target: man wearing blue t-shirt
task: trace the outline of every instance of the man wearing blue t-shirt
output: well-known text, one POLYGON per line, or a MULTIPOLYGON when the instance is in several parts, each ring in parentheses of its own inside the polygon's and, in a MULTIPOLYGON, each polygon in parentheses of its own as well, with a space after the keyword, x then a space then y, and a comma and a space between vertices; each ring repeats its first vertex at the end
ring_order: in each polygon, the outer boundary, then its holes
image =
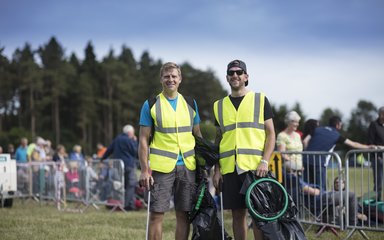
POLYGON ((148 233, 148 239, 162 239, 162 224, 164 217, 164 213, 169 209, 172 196, 175 204, 176 216, 176 224, 175 239, 188 239, 189 232, 189 228, 188 212, 191 211, 192 202, 192 198, 195 191, 195 176, 196 162, 194 150, 195 144, 194 135, 201 137, 199 124, 200 120, 196 102, 180 94, 178 89, 182 79, 180 67, 176 63, 168 62, 163 65, 160 71, 160 82, 162 85, 162 92, 154 99, 147 100, 143 105, 140 117, 139 156, 141 168, 140 185, 146 187, 150 192, 150 199, 148 233))
MULTIPOLYGON (((333 152, 336 144, 343 143, 353 148, 362 149, 374 148, 376 146, 362 144, 351 140, 341 135, 339 131, 342 129, 342 122, 340 117, 336 116, 332 116, 329 120, 329 125, 325 127, 317 127, 314 132, 310 139, 307 147, 304 151, 329 152, 333 152)), ((303 158, 304 168, 304 179, 306 182, 319 185, 324 192, 326 189, 326 173, 327 159, 330 155, 305 156, 304 154, 303 158)))
POLYGON ((26 163, 28 162, 27 151, 28 146, 28 142, 27 138, 22 137, 20 141, 20 146, 16 149, 15 158, 18 164, 19 163, 26 163))

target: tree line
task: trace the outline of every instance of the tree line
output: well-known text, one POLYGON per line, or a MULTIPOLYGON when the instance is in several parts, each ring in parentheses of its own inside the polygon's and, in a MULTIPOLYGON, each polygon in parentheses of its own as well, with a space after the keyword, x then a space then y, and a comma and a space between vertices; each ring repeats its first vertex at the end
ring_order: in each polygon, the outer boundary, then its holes
MULTIPOLYGON (((110 143, 114 136, 121 131, 122 126, 128 123, 138 127, 141 106, 145 100, 161 91, 159 71, 163 61, 153 59, 147 51, 143 53, 139 61, 135 60, 131 50, 123 45, 121 51, 117 56, 112 49, 100 62, 96 59, 94 48, 91 42, 86 45, 84 60, 80 61, 74 52, 66 58, 65 51, 56 38, 52 37, 48 42, 37 49, 32 49, 28 43, 21 49, 16 49, 10 61, 3 54, 3 48, 0 52, 0 130, 0 141, 3 145, 7 142, 18 143, 20 136, 26 136, 30 139, 39 136, 51 139, 53 143, 80 144, 86 149, 93 149, 97 142, 110 143)), ((202 120, 212 119, 211 106, 213 101, 227 94, 212 71, 202 71, 184 62, 181 66, 183 77, 180 92, 198 99, 199 109, 202 120)))
MULTIPOLYGON (((23 48, 15 50, 10 60, 3 53, 4 47, 0 47, 0 146, 9 143, 18 144, 20 137, 24 136, 32 140, 37 136, 50 139, 55 145, 65 143, 68 147, 78 143, 89 153, 98 142, 109 144, 115 135, 121 132, 122 126, 128 123, 138 127, 141 106, 145 100, 161 91, 159 71, 163 63, 162 60, 153 59, 147 51, 143 52, 140 59, 136 61, 130 48, 123 45, 119 54, 115 54, 113 48, 101 61, 97 61, 92 42, 87 43, 84 52, 84 59, 80 60, 74 52, 66 56, 64 47, 59 43, 55 37, 51 37, 48 42, 33 50, 27 42, 23 48)), ((202 120, 202 132, 212 136, 214 120, 212 106, 214 101, 228 94, 221 84, 219 80, 211 70, 204 71, 194 68, 189 62, 181 63, 183 81, 180 87, 180 92, 184 95, 191 96, 197 100, 200 116, 202 120)), ((376 106, 368 101, 361 100, 351 116, 347 131, 353 133, 360 140, 362 136, 362 130, 368 127, 367 123, 375 117, 376 106)), ((287 105, 276 106, 272 103, 276 133, 284 129, 284 115, 291 110, 296 110, 302 117, 301 128, 306 118, 299 103, 289 109, 287 105)), ((325 109, 320 120, 321 124, 331 115, 341 113, 337 110, 325 109)))

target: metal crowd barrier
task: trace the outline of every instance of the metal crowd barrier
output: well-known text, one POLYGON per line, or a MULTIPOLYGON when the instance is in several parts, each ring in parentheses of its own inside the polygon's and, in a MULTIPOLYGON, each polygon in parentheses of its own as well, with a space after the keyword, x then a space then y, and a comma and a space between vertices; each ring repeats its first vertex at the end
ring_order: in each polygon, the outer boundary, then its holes
POLYGON ((88 159, 86 164, 81 164, 77 161, 68 160, 64 164, 53 162, 43 162, 17 163, 17 192, 15 196, 23 199, 32 198, 41 203, 45 201, 51 201, 55 202, 59 210, 77 211, 82 212, 91 205, 98 209, 98 205, 105 205, 113 211, 119 209, 124 210, 125 205, 124 200, 125 191, 124 184, 124 164, 122 160, 118 159, 108 159, 103 162, 98 160, 88 159), (69 206, 69 202, 76 203, 75 207, 69 206))
POLYGON ((86 196, 86 202, 90 203, 95 206, 96 205, 105 205, 112 210, 124 210, 125 202, 125 192, 124 165, 123 161, 119 159, 107 159, 102 162, 99 160, 93 160, 89 163, 87 167, 86 196), (93 177, 96 175, 98 176, 97 178, 93 177))
MULTIPOLYGON (((383 191, 380 195, 375 187, 384 184, 373 177, 384 173, 383 161, 384 155, 384 150, 351 150, 346 154, 345 161, 345 186, 347 191, 354 192, 358 197, 358 207, 361 219, 356 224, 352 224, 347 220, 345 224, 349 232, 347 238, 348 239, 356 232, 360 233, 366 240, 368 238, 363 230, 372 231, 384 231, 384 212, 383 191)), ((345 207, 349 209, 349 204, 345 207)))
POLYGON ((325 230, 329 230, 338 235, 336 229, 343 229, 344 223, 343 213, 345 209, 344 207, 343 194, 341 190, 335 191, 332 183, 334 178, 342 176, 342 169, 341 160, 338 154, 327 152, 306 152, 287 151, 281 152, 283 164, 283 184, 297 206, 298 212, 297 217, 300 222, 306 224, 306 232, 315 225, 319 226, 317 232, 317 236, 321 235, 325 230), (286 168, 285 161, 293 161, 294 165, 301 166, 303 170, 286 168), (324 173, 325 178, 314 178, 324 173), (303 164, 298 164, 301 160, 303 164))

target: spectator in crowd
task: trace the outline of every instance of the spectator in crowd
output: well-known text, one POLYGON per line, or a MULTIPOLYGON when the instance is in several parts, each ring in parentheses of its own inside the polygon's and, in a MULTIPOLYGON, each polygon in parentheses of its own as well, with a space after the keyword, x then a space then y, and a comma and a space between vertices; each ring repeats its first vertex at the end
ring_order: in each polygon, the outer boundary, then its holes
POLYGON ((195 100, 182 96, 178 91, 182 79, 181 68, 176 64, 171 62, 167 62, 160 68, 160 82, 162 86, 162 91, 154 100, 152 105, 149 100, 145 101, 142 107, 140 117, 139 155, 141 170, 140 185, 151 191, 150 211, 149 224, 149 239, 162 239, 162 225, 165 212, 169 210, 172 193, 174 193, 174 199, 176 214, 176 226, 175 239, 188 239, 189 231, 190 227, 188 217, 188 213, 192 207, 192 199, 195 188, 195 177, 196 161, 194 152, 195 142, 193 135, 201 137, 200 127, 199 126, 200 120, 195 100))
MULTIPOLYGON (((98 176, 99 178, 99 185, 101 189, 100 196, 100 200, 104 201, 107 200, 115 200, 115 201, 120 199, 120 195, 122 188, 121 176, 118 171, 117 167, 114 166, 115 160, 114 162, 112 159, 108 160, 106 164, 100 168, 100 171, 98 176)), ((132 208, 126 209, 125 207, 125 210, 133 210, 132 208)), ((101 164, 105 164, 102 161, 101 164)), ((114 201, 109 201, 112 202, 114 201)))
POLYGON ((309 141, 311 137, 314 133, 315 129, 319 126, 319 121, 315 119, 308 119, 304 124, 304 126, 302 138, 303 146, 304 150, 307 148, 309 141))
MULTIPOLYGON (((42 162, 46 161, 46 157, 47 157, 45 150, 45 146, 46 142, 43 138, 39 137, 37 137, 36 143, 32 151, 31 156, 31 160, 37 162, 42 162)), ((28 148, 27 151, 28 153, 28 148)))
POLYGON ((79 171, 79 161, 74 161, 70 160, 68 166, 69 164, 69 172, 68 170, 65 174, 66 180, 66 186, 67 190, 71 195, 72 193, 72 197, 79 197, 81 194, 79 180, 80 182, 79 171))
MULTIPOLYGON (((337 191, 341 191, 339 190, 345 191, 345 179, 344 179, 337 177, 334 180, 334 191, 339 192, 337 191)), ((360 205, 358 203, 357 212, 357 219, 362 220, 360 221, 365 221, 369 218, 363 213, 362 214, 362 209, 360 205)))
POLYGON ((85 166, 85 160, 84 156, 82 152, 82 148, 81 146, 76 144, 75 146, 74 144, 72 151, 69 156, 69 159, 72 161, 77 161, 79 162, 79 166, 80 168, 84 168, 85 166))
POLYGON ((28 161, 27 153, 28 143, 28 139, 24 137, 20 139, 20 146, 16 149, 15 158, 18 164, 19 163, 27 163, 28 161))
MULTIPOLYGON (((27 192, 28 188, 28 178, 29 180, 28 167, 26 166, 22 166, 18 165, 17 168, 17 180, 18 192, 19 190, 23 194, 27 192)), ((20 144, 18 148, 16 149, 15 158, 17 163, 21 163, 25 164, 28 162, 27 151, 28 146, 28 142, 27 138, 23 137, 20 140, 20 144)))
MULTIPOLYGON (((344 206, 348 200, 349 202, 349 224, 353 225, 357 224, 358 216, 357 212, 358 208, 358 204, 356 196, 353 192, 349 192, 343 191, 342 193, 343 197, 341 198, 339 192, 335 191, 324 191, 320 186, 315 184, 311 184, 302 179, 301 170, 301 166, 297 165, 292 162, 285 162, 285 168, 286 170, 284 180, 285 180, 284 184, 287 191, 292 197, 296 204, 303 200, 309 209, 314 213, 319 214, 323 211, 320 210, 327 207, 332 208, 325 212, 325 214, 330 213, 343 201, 344 206), (302 195, 304 199, 301 198, 302 195)), ((359 215, 361 218, 365 218, 363 216, 359 215)), ((333 214, 337 214, 334 211, 333 214)))
POLYGON ((3 153, 3 149, 1 145, 0 147, 0 154, 2 154, 3 153))
POLYGON ((29 143, 28 147, 27 148, 27 154, 28 162, 32 162, 32 153, 36 145, 36 143, 37 137, 36 140, 33 142, 29 143))
POLYGON ((125 191, 125 205, 124 207, 126 211, 135 210, 135 188, 137 184, 136 165, 138 154, 138 141, 137 143, 134 129, 132 125, 125 125, 122 130, 122 133, 117 136, 109 146, 103 156, 102 161, 112 155, 116 159, 121 159, 124 164, 124 175, 125 183, 124 181, 125 191))
MULTIPOLYGON (((41 137, 37 137, 36 139, 36 143, 33 148, 30 157, 32 164, 33 162, 32 169, 32 190, 34 194, 39 194, 43 187, 44 186, 39 183, 41 183, 40 179, 43 179, 43 175, 45 175, 44 168, 43 164, 41 163, 46 161, 46 153, 44 147, 46 143, 44 139, 41 137)), ((28 148, 27 151, 28 153, 28 148)))
MULTIPOLYGON (((311 136, 306 151, 332 152, 337 144, 342 143, 354 148, 360 149, 364 149, 375 148, 375 145, 367 145, 356 142, 349 139, 341 135, 339 131, 342 129, 342 122, 340 117, 336 116, 332 116, 329 120, 329 125, 325 127, 317 127, 314 132, 311 136)), ((306 155, 303 157, 304 169, 304 180, 309 183, 314 184, 319 184, 321 188, 324 192, 326 189, 326 182, 327 184, 326 176, 327 158, 329 161, 329 156, 323 155, 319 155, 314 158, 306 155)))
MULTIPOLYGON (((246 176, 246 172, 251 171, 260 177, 265 177, 268 171, 269 161, 275 147, 275 132, 273 122, 273 113, 267 97, 262 93, 256 93, 247 89, 249 78, 245 62, 238 60, 233 60, 227 66, 227 74, 226 79, 230 86, 231 90, 230 95, 223 98, 214 103, 214 113, 216 120, 216 124, 217 134, 216 141, 219 145, 220 157, 219 164, 215 165, 215 170, 213 178, 214 186, 223 193, 223 199, 224 209, 230 209, 232 213, 232 225, 235 239, 247 239, 247 211, 245 197, 240 191, 246 176)), ((256 224, 252 224, 253 228, 254 239, 263 239, 262 232, 257 228, 256 224)))
MULTIPOLYGON (((374 121, 370 123, 368 130, 368 144, 376 145, 379 149, 384 149, 384 105, 378 109, 378 118, 374 121)), ((376 191, 378 200, 379 202, 382 198, 383 175, 383 153, 378 153, 376 154, 372 154, 370 158, 371 158, 371 164, 373 171, 374 191, 376 191)))
POLYGON ((56 148, 56 152, 54 154, 52 158, 53 161, 56 162, 65 163, 66 160, 68 160, 68 154, 67 154, 65 146, 61 144, 58 144, 56 148))
POLYGON ((93 158, 90 156, 85 156, 87 164, 86 169, 86 184, 88 189, 94 194, 95 194, 97 189, 96 189, 99 178, 99 176, 94 169, 93 162, 93 158))
MULTIPOLYGON (((299 122, 301 118, 296 111, 291 111, 286 114, 285 119, 286 128, 281 132, 277 136, 276 142, 278 151, 282 152, 287 151, 302 151, 303 147, 301 139, 300 134, 296 132, 299 125, 299 122)), ((302 154, 283 154, 282 157, 284 161, 293 161, 298 164, 302 165, 302 154)))
POLYGON ((15 152, 14 145, 10 143, 9 145, 8 143, 7 149, 7 153, 10 154, 11 159, 15 159, 15 152))
POLYGON ((46 139, 46 143, 44 148, 46 152, 46 157, 47 155, 46 159, 47 161, 51 161, 53 157, 53 156, 55 153, 54 149, 52 148, 52 144, 50 140, 48 139, 46 139))
POLYGON ((102 158, 107 149, 102 143, 97 143, 97 150, 96 157, 100 159, 102 158))
MULTIPOLYGON (((61 161, 59 158, 57 161, 56 159, 56 170, 54 173, 53 177, 54 189, 55 193, 54 195, 56 203, 58 210, 60 210, 61 206, 62 199, 66 197, 65 194, 66 189, 65 178, 65 173, 68 172, 68 168, 66 167, 66 163, 61 161)), ((57 148, 59 146, 58 144, 57 148)))

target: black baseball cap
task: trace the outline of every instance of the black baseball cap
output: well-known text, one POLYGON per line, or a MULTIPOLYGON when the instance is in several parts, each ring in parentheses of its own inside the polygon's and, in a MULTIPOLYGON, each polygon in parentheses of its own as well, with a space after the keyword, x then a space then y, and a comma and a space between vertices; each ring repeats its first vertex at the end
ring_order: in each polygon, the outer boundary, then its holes
MULTIPOLYGON (((247 75, 247 70, 246 65, 243 61, 239 60, 234 60, 230 62, 227 66, 227 72, 233 67, 237 67, 241 68, 247 75)), ((248 80, 245 84, 246 87, 248 84, 248 80)))

